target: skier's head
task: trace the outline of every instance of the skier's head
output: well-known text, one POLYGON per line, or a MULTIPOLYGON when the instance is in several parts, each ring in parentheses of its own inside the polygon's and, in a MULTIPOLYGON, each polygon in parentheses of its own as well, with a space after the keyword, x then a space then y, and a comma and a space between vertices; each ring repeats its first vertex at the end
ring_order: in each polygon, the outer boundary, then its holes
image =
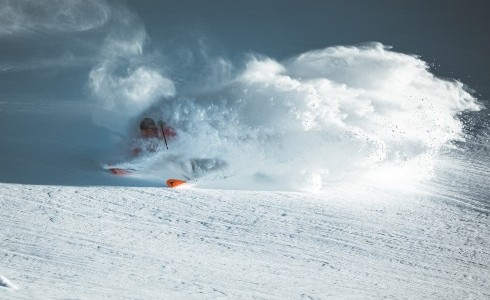
POLYGON ((140 128, 141 130, 152 129, 157 129, 155 121, 151 118, 147 118, 149 117, 142 119, 142 121, 140 123, 140 128))
POLYGON ((144 118, 140 123, 140 128, 141 132, 144 137, 154 137, 158 135, 157 131, 157 127, 155 121, 151 118, 144 118))

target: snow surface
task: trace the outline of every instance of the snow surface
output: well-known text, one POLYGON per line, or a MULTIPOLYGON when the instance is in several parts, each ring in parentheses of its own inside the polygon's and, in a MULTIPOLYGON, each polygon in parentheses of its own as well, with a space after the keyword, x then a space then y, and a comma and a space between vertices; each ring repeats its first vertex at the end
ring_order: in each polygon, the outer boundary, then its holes
POLYGON ((382 191, 365 185, 352 189, 338 187, 322 194, 220 190, 119 187, 85 187, 0 184, 0 211, 1 273, 20 289, 14 290, 0 287, 0 299, 329 299, 333 298, 350 299, 455 299, 470 298, 481 299, 490 297, 488 273, 490 257, 488 213, 445 202, 444 197, 413 192, 382 191))

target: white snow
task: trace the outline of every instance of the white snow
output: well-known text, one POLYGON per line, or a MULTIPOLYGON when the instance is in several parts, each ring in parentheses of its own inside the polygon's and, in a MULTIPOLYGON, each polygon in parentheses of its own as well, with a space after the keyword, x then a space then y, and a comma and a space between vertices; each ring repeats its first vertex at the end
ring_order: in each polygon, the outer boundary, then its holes
POLYGON ((396 299, 453 299, 490 297, 488 273, 490 260, 488 214, 445 202, 442 195, 388 191, 361 185, 354 189, 339 186, 321 194, 221 190, 113 187, 85 187, 0 184, 0 239, 1 273, 23 288, 16 291, 0 288, 1 299, 304 299, 379 299, 385 297, 396 299))

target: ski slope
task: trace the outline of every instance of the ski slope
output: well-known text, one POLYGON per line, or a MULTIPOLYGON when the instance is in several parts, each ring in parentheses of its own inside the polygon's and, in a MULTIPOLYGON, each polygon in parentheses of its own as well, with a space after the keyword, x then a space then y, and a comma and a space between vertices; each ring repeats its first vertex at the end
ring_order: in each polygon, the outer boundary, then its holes
POLYGON ((173 189, 149 187, 86 187, 10 184, 1 183, 0 188, 0 248, 1 254, 0 275, 11 283, 10 287, 0 287, 0 299, 299 299, 458 299, 467 298, 482 299, 490 297, 489 282, 489 226, 488 213, 447 202, 442 195, 383 190, 363 185, 354 189, 337 187, 321 194, 198 189, 194 188, 173 189))

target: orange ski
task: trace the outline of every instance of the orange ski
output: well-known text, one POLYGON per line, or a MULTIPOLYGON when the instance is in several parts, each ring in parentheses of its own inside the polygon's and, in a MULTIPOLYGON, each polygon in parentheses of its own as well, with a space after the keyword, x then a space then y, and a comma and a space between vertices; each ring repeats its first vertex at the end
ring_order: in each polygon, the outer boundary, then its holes
POLYGON ((186 181, 177 179, 168 179, 166 182, 168 187, 170 188, 174 188, 187 183, 186 181))
POLYGON ((119 168, 109 168, 110 172, 116 175, 126 175, 132 173, 128 170, 119 168))

